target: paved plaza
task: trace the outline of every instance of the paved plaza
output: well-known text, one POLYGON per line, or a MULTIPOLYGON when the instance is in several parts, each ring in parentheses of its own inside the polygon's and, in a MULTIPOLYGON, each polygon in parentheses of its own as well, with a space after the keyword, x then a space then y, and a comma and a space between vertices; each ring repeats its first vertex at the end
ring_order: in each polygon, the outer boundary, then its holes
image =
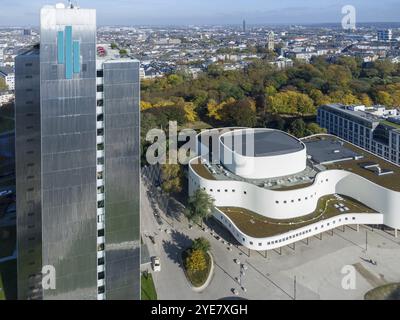
POLYGON ((356 226, 339 229, 322 234, 322 240, 316 237, 310 238, 308 242, 297 242, 294 247, 285 247, 280 251, 269 251, 265 259, 265 253, 251 252, 244 248, 236 245, 229 246, 230 242, 234 243, 229 234, 215 220, 210 220, 207 232, 197 227, 189 228, 186 218, 171 212, 164 212, 157 208, 163 222, 162 227, 158 224, 154 216, 155 199, 160 199, 156 191, 150 192, 142 184, 142 235, 149 248, 150 256, 159 256, 161 260, 161 271, 153 275, 159 299, 187 300, 194 299, 223 299, 235 297, 247 299, 363 299, 365 293, 376 286, 387 283, 400 281, 400 238, 395 238, 393 233, 361 225, 358 232, 356 226), (181 251, 190 245, 191 240, 201 236, 206 238, 210 241, 215 264, 215 271, 210 286, 200 293, 194 292, 184 276, 179 257, 181 251), (341 284, 346 274, 341 272, 349 269, 355 270, 355 288, 344 289, 341 284), (235 262, 238 260, 247 267, 239 285, 240 265, 235 262), (155 245, 145 235, 155 235, 155 245), (239 292, 238 296, 233 295, 233 288, 239 292), (378 265, 373 265, 370 260, 376 261, 378 265))

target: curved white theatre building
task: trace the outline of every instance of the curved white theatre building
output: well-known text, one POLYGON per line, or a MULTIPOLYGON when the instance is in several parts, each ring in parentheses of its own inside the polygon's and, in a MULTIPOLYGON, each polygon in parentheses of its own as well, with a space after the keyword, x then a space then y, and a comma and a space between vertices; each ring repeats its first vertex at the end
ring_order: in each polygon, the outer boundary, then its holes
POLYGON ((284 132, 268 129, 230 128, 232 129, 213 129, 200 134, 197 139, 199 156, 189 162, 189 195, 200 187, 215 199, 215 218, 220 221, 243 246, 253 250, 268 250, 278 248, 343 225, 358 224, 378 225, 382 224, 400 230, 400 167, 332 135, 321 135, 311 136, 300 140, 284 132))

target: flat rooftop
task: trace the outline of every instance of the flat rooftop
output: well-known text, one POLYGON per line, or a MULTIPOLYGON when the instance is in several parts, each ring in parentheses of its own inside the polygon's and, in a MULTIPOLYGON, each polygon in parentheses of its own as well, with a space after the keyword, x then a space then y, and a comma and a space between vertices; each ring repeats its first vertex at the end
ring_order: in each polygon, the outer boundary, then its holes
POLYGON ((265 217, 243 208, 231 207, 219 207, 217 208, 229 217, 241 231, 249 236, 256 238, 262 238, 271 237, 304 227, 319 221, 344 214, 359 213, 368 213, 373 214, 378 212, 373 209, 368 207, 352 198, 341 195, 329 195, 320 198, 316 210, 312 213, 308 215, 292 219, 284 220, 278 220, 265 217), (345 208, 348 210, 341 212, 339 208, 345 208))
POLYGON ((320 136, 308 138, 304 138, 303 142, 307 145, 310 141, 323 140, 326 142, 333 141, 339 141, 343 142, 343 147, 352 151, 359 156, 359 160, 347 160, 326 164, 324 166, 326 170, 336 169, 349 171, 361 176, 381 186, 394 191, 400 192, 400 167, 361 148, 347 142, 337 137, 329 135, 320 136), (365 168, 365 163, 373 163, 377 165, 385 172, 392 172, 391 174, 385 175, 379 175, 375 172, 365 168))
POLYGON ((375 128, 379 124, 380 124, 395 130, 400 130, 400 123, 396 122, 390 121, 391 115, 385 117, 376 115, 372 113, 367 109, 366 111, 356 110, 352 110, 345 108, 349 106, 338 104, 329 104, 321 106, 321 107, 329 110, 335 112, 339 112, 347 115, 358 120, 365 122, 365 121, 369 123, 371 128, 375 128))
POLYGON ((307 149, 307 154, 312 157, 310 158, 314 161, 320 164, 332 163, 335 162, 348 160, 352 160, 361 156, 360 154, 351 149, 346 146, 344 142, 340 140, 328 139, 316 139, 314 140, 305 141, 307 149))
POLYGON ((243 130, 241 131, 237 131, 227 135, 232 137, 232 139, 225 139, 226 135, 222 137, 222 141, 227 143, 229 142, 228 147, 234 147, 232 149, 236 152, 242 155, 246 155, 249 151, 249 156, 253 154, 254 151, 254 157, 263 157, 281 155, 300 151, 304 149, 304 145, 297 139, 283 132, 274 130, 260 131, 243 130), (241 150, 237 150, 236 146, 239 146, 241 150), (240 141, 235 142, 236 138, 240 141), (251 146, 247 145, 251 142, 251 146))
POLYGON ((97 52, 96 53, 97 60, 100 62, 114 63, 123 62, 131 62, 133 61, 138 62, 138 60, 137 59, 133 59, 129 57, 122 57, 121 58, 119 49, 115 49, 111 48, 111 45, 107 44, 97 44, 96 47, 97 52))
POLYGON ((322 171, 334 169, 346 170, 352 172, 388 189, 395 191, 400 192, 400 167, 365 150, 349 143, 337 137, 330 135, 320 135, 315 137, 303 138, 302 141, 307 147, 308 155, 312 157, 307 162, 307 169, 294 175, 266 179, 247 179, 235 175, 220 164, 214 164, 208 163, 208 167, 200 162, 200 156, 191 165, 194 171, 203 178, 210 180, 219 180, 223 181, 230 180, 247 182, 269 190, 282 191, 292 190, 304 188, 310 186, 314 181, 317 174, 322 171), (372 163, 378 165, 381 171, 389 174, 383 174, 379 175, 379 171, 364 167, 366 163, 372 163), (333 149, 337 151, 339 147, 340 153, 328 153, 333 149))

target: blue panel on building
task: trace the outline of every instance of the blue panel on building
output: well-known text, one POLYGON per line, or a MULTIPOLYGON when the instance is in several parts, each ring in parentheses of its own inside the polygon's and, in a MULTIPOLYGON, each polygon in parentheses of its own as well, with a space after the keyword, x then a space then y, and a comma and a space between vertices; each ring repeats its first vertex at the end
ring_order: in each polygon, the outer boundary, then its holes
POLYGON ((80 65, 80 45, 79 41, 73 41, 73 69, 74 73, 80 73, 81 69, 80 65))
POLYGON ((73 47, 72 34, 72 26, 67 26, 65 29, 65 67, 66 79, 72 79, 73 77, 73 50, 72 45, 73 47))
POLYGON ((65 50, 64 45, 64 33, 63 31, 59 31, 57 36, 57 40, 58 58, 58 64, 64 64, 65 61, 64 56, 65 58, 64 54, 65 50))

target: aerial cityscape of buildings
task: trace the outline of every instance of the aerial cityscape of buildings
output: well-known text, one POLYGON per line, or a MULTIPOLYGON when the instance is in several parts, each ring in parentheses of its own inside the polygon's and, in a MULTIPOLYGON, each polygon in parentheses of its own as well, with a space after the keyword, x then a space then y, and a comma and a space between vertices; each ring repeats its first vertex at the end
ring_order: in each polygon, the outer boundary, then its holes
POLYGON ((235 25, 148 25, 106 26, 98 19, 96 8, 82 8, 72 1, 38 7, 39 26, 0 26, 0 300, 114 300, 349 299, 368 299, 376 294, 385 299, 400 297, 400 253, 398 233, 400 222, 400 23, 359 23, 348 31, 338 23, 273 25, 252 24, 245 11, 235 25), (180 135, 188 130, 195 144, 195 153, 185 152, 187 162, 173 163, 174 148, 185 144, 180 135), (342 282, 346 267, 357 273, 357 286, 348 290, 342 282), (165 145, 153 153, 166 161, 151 165, 147 158, 165 135, 165 145), (152 129, 164 132, 159 137, 152 129))

